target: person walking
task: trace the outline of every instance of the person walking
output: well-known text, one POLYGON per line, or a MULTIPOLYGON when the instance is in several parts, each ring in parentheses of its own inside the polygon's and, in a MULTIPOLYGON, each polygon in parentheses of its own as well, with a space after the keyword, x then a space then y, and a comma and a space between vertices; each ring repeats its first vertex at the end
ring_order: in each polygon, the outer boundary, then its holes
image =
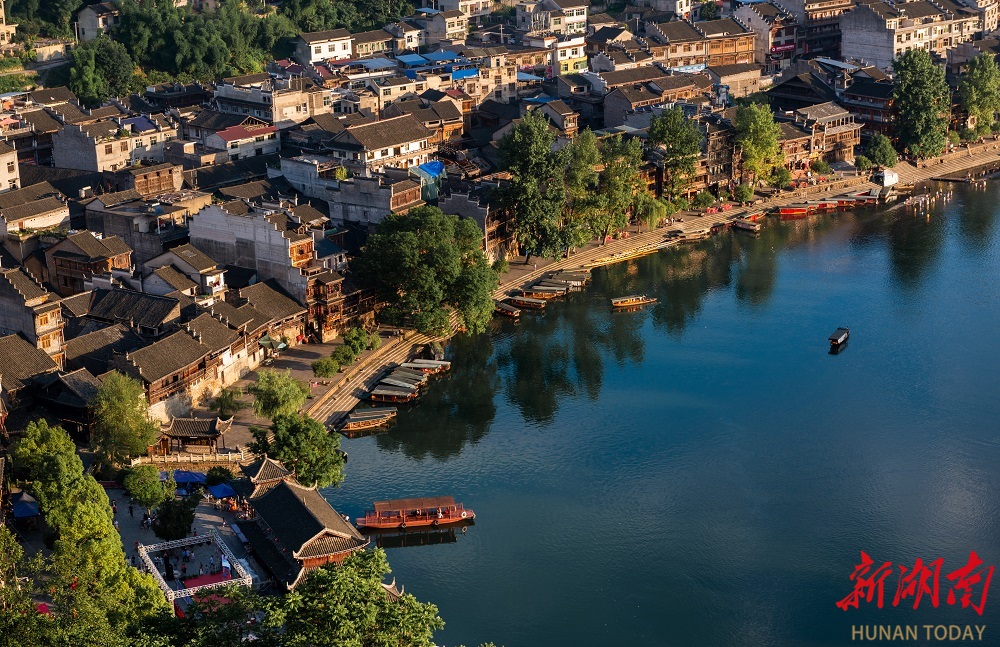
POLYGON ((129 513, 130 517, 134 517, 133 512, 134 507, 132 503, 130 501, 128 508, 129 513))

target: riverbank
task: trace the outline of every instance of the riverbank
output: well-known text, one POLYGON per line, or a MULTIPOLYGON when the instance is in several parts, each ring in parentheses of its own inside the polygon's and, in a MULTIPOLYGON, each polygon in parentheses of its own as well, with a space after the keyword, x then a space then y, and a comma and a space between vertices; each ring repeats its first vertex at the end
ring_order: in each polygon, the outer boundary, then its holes
MULTIPOLYGON (((347 376, 320 399, 311 403, 307 411, 312 416, 331 425, 342 419, 362 401, 390 363, 401 363, 414 356, 433 341, 443 341, 458 332, 457 316, 452 316, 452 333, 444 336, 435 336, 409 331, 367 358, 365 362, 351 368, 347 376)), ((639 233, 632 233, 602 245, 599 241, 592 241, 566 258, 554 259, 532 257, 527 264, 523 256, 510 259, 510 268, 501 278, 500 285, 493 295, 495 299, 505 298, 511 291, 531 284, 550 272, 567 269, 577 269, 605 257, 618 256, 627 261, 629 253, 664 241, 666 226, 639 233)), ((863 177, 846 177, 823 184, 790 191, 783 191, 750 207, 735 207, 731 210, 712 214, 685 213, 679 215, 683 220, 669 225, 669 229, 688 233, 710 227, 750 212, 782 206, 808 199, 830 198, 866 191, 878 187, 863 177)), ((1000 160, 1000 142, 992 139, 918 164, 904 161, 894 167, 902 184, 913 185, 941 176, 978 168, 1000 160)))

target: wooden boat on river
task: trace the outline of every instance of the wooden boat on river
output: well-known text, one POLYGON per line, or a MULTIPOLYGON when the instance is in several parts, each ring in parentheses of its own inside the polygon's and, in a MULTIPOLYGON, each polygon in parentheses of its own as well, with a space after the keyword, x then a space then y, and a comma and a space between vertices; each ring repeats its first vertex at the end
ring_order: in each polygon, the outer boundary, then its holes
POLYGON ((656 298, 645 295, 631 295, 612 299, 611 300, 611 305, 616 308, 620 308, 634 306, 649 304, 657 301, 656 298))
POLYGON ((366 409, 356 410, 348 415, 345 421, 338 430, 342 433, 354 432, 377 428, 386 424, 397 415, 397 411, 396 407, 378 407, 366 409))
POLYGON ((400 364, 400 366, 408 369, 420 371, 426 374, 435 374, 441 372, 442 368, 431 365, 412 362, 404 362, 400 364))
POLYGON ((473 522, 475 513, 460 503, 456 503, 451 496, 434 497, 379 501, 374 502, 374 510, 367 512, 355 521, 360 529, 402 529, 432 527, 473 522))
POLYGON ((838 347, 844 344, 848 341, 850 330, 846 327, 839 328, 830 335, 829 340, 831 347, 838 347))
POLYGON ((514 296, 508 298, 507 301, 512 305, 520 308, 537 309, 544 309, 546 303, 544 300, 522 296, 514 296))
POLYGON ((418 395, 417 389, 406 389, 380 383, 370 392, 369 397, 372 401, 381 402, 407 403, 413 401, 418 395))
POLYGON ((755 233, 760 232, 762 227, 761 223, 743 219, 736 219, 732 224, 733 229, 755 233))
POLYGON ((522 296, 537 299, 547 300, 563 296, 566 292, 565 289, 544 287, 540 286, 532 286, 534 287, 518 289, 522 296))
POLYGON ((409 361, 412 363, 437 367, 442 371, 450 370, 451 365, 451 361, 415 358, 409 361))
POLYGON ((502 302, 496 302, 495 307, 496 312, 502 315, 513 318, 518 318, 521 313, 520 309, 502 302))

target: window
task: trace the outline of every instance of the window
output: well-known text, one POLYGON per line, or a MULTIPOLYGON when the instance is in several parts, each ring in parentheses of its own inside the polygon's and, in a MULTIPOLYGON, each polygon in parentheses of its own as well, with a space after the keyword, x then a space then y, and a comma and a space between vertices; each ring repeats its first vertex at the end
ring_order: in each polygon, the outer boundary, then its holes
POLYGON ((387 88, 383 90, 382 94, 386 97, 391 96, 392 93, 391 88, 387 88))
POLYGON ((322 53, 322 46, 318 46, 314 48, 314 53, 317 55, 321 55, 322 53))
POLYGON ((331 43, 329 44, 328 45, 328 52, 334 52, 336 48, 336 44, 335 43, 331 43))
POLYGON ((151 146, 156 144, 158 140, 157 136, 151 136, 149 142, 151 146))
POLYGON ((389 155, 389 149, 382 149, 379 154, 381 157, 385 157, 389 155))
POLYGON ((8 173, 14 173, 16 168, 16 163, 12 161, 7 163, 7 169, 8 173))
POLYGON ((120 151, 125 152, 129 151, 129 145, 128 141, 122 141, 120 144, 120 151))
POLYGON ((239 143, 237 142, 231 142, 229 148, 234 150, 239 148, 239 143))
POLYGON ((111 155, 113 152, 113 148, 112 144, 106 144, 105 147, 104 151, 105 155, 111 155))

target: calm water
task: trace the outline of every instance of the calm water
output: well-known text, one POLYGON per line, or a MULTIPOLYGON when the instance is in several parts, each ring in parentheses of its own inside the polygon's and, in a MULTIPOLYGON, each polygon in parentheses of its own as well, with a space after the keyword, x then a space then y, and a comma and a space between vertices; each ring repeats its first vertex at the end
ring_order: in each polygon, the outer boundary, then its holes
POLYGON ((984 616, 945 604, 891 607, 896 578, 888 580, 886 609, 870 605, 845 613, 834 605, 851 590, 850 574, 863 549, 879 563, 944 558, 946 572, 964 564, 971 548, 991 564, 1000 564, 1000 432, 997 391, 1000 384, 998 186, 962 193, 926 218, 898 210, 839 215, 785 223, 770 221, 759 239, 733 234, 594 272, 593 285, 538 315, 528 312, 520 323, 497 322, 493 334, 455 340, 448 350, 455 364, 451 376, 436 383, 418 407, 403 413, 391 433, 344 442, 350 456, 346 485, 328 496, 338 510, 356 517, 375 499, 450 493, 476 511, 480 520, 452 543, 388 550, 395 577, 421 600, 436 602, 448 627, 437 636, 440 644, 569 645, 785 646, 850 644, 851 624, 987 624, 984 644, 1000 645, 1000 572, 984 616), (638 292, 655 294, 660 302, 634 313, 611 313, 608 297, 638 292), (826 337, 841 324, 851 326, 850 346, 838 356, 828 355, 826 337))

